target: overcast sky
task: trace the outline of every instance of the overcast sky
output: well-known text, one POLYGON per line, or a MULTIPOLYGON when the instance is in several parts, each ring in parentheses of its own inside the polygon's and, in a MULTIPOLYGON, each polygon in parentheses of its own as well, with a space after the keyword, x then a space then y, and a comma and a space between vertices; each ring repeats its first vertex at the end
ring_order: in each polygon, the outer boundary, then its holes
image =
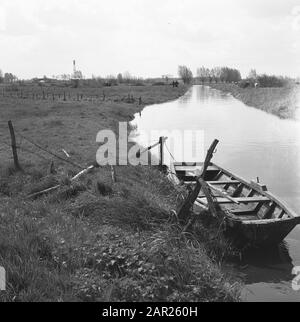
POLYGON ((256 68, 259 73, 283 74, 293 76, 300 76, 300 0, 140 0, 53 0, 49 1, 33 0, 0 0, 0 69, 11 72, 22 78, 28 78, 45 75, 49 76, 72 72, 72 60, 76 59, 78 67, 87 78, 93 74, 102 76, 127 71, 136 76, 151 77, 166 74, 176 75, 178 64, 186 64, 195 72, 197 67, 204 65, 209 67, 226 65, 239 68, 245 76, 251 68, 256 68))

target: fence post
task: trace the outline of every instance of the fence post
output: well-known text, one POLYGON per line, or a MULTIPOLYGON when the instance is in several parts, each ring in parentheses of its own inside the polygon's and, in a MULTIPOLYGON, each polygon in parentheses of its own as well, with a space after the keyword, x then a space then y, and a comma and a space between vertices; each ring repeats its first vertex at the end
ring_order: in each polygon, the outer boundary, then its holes
POLYGON ((117 182, 115 170, 114 166, 111 166, 111 172, 112 182, 115 183, 117 182))
POLYGON ((14 130, 13 126, 11 121, 8 121, 9 131, 10 129, 11 140, 11 144, 12 148, 13 156, 14 161, 15 169, 19 171, 21 169, 18 158, 16 142, 14 130))

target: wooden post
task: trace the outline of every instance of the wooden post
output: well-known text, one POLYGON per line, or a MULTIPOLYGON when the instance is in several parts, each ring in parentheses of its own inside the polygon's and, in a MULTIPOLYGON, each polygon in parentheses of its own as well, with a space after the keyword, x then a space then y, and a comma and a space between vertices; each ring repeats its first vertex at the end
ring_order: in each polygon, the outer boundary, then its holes
POLYGON ((48 171, 48 174, 55 174, 56 173, 54 163, 54 161, 51 161, 48 171))
POLYGON ((116 177, 115 169, 114 166, 111 166, 111 172, 112 182, 115 183, 117 182, 116 177))
POLYGON ((9 131, 10 129, 11 140, 11 144, 12 148, 13 156, 14 161, 15 169, 19 171, 21 168, 19 162, 17 153, 17 149, 15 135, 13 126, 11 121, 8 121, 9 131))
POLYGON ((164 161, 164 137, 160 137, 159 141, 160 145, 160 164, 159 164, 161 169, 162 169, 164 161))

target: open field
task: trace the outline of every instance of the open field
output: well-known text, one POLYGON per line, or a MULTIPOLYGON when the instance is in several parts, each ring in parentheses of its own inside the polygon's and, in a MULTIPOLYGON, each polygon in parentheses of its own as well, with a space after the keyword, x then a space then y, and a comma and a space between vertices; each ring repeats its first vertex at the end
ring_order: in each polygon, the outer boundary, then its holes
MULTIPOLYGON (((23 136, 65 158, 62 148, 69 153, 72 161, 84 166, 94 163, 97 147, 95 140, 97 132, 102 129, 117 130, 119 121, 128 121, 146 105, 174 99, 184 94, 187 88, 182 85, 174 90, 171 86, 119 86, 105 89, 105 97, 100 97, 104 90, 79 89, 72 92, 71 99, 35 97, 10 96, 0 97, 0 266, 6 267, 8 282, 8 291, 0 294, 0 300, 5 301, 205 301, 239 301, 240 284, 222 272, 220 265, 224 257, 232 255, 232 251, 220 231, 219 226, 208 231, 199 224, 189 239, 182 233, 182 229, 172 219, 170 214, 185 192, 174 188, 163 173, 152 167, 116 166, 116 183, 112 183, 110 167, 101 167, 74 183, 70 183, 70 178, 80 170, 49 155, 29 143, 23 136), (12 120, 15 128, 20 162, 23 172, 16 172, 12 166, 10 140, 7 124, 7 120, 12 120), (33 200, 25 198, 29 194, 51 187, 62 182, 62 187, 57 191, 33 200), (54 171, 49 171, 50 161, 54 161, 54 171), (79 93, 84 95, 77 100, 79 93), (126 101, 129 95, 132 99, 126 101)), ((31 94, 35 91, 41 93, 40 89, 30 89, 31 94)))
POLYGON ((291 87, 273 88, 245 88, 245 89, 233 84, 220 83, 216 84, 210 84, 211 87, 232 94, 236 98, 240 100, 247 105, 258 108, 265 111, 269 113, 275 114, 281 118, 294 118, 296 109, 300 107, 300 87, 298 86, 291 87))

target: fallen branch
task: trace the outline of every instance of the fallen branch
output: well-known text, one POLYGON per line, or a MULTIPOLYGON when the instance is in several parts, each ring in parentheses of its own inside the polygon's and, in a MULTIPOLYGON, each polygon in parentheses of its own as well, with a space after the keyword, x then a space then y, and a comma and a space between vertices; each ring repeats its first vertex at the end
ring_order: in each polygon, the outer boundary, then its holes
POLYGON ((62 151, 69 159, 70 157, 70 156, 65 149, 62 149, 62 151))
MULTIPOLYGON (((28 199, 35 198, 44 194, 46 194, 50 192, 54 191, 58 189, 63 185, 61 184, 55 186, 44 190, 27 196, 28 199)), ((73 182, 75 181, 82 176, 88 173, 96 167, 93 165, 80 172, 75 176, 71 179, 71 182, 73 182)))

